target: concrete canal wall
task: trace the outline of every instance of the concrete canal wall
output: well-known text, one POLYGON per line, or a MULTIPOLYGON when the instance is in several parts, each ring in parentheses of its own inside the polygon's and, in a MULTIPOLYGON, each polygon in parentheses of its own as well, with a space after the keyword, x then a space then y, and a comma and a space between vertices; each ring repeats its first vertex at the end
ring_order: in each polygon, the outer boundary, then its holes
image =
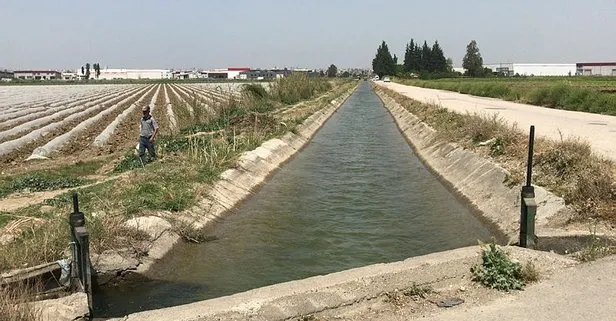
MULTIPOLYGON (((138 273, 146 273, 155 261, 164 257, 180 239, 179 235, 171 231, 171 225, 166 218, 181 220, 197 229, 201 229, 216 222, 223 215, 249 196, 258 186, 262 184, 281 166, 304 147, 315 134, 356 89, 352 88, 333 100, 326 106, 305 119, 295 132, 289 132, 280 138, 270 139, 254 150, 243 153, 237 163, 238 167, 224 171, 218 180, 208 192, 208 196, 192 208, 181 213, 160 213, 160 216, 137 217, 127 222, 128 226, 145 231, 152 237, 157 239, 136 269, 138 273)), ((122 262, 128 262, 124 258, 122 262)))
MULTIPOLYGON (((448 185, 471 204, 477 210, 478 214, 504 233, 511 243, 518 240, 520 213, 520 186, 509 187, 505 184, 508 172, 499 165, 457 145, 437 139, 437 132, 384 93, 377 90, 377 93, 395 120, 398 127, 411 146, 426 165, 448 185)), ((538 205, 536 221, 538 235, 547 224, 549 218, 565 209, 565 203, 563 199, 549 192, 542 187, 536 186, 535 191, 538 205)))

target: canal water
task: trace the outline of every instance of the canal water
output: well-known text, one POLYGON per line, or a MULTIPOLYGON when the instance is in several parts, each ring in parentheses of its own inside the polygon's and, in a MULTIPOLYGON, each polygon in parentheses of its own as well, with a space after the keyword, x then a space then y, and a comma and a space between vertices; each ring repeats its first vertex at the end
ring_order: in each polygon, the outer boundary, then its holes
POLYGON ((491 232, 431 174, 415 155, 395 125, 394 121, 368 83, 364 82, 322 128, 304 150, 282 168, 256 193, 208 232, 218 239, 204 244, 179 244, 141 281, 103 289, 96 297, 96 317, 120 316, 133 312, 183 304, 227 295, 276 283, 344 270, 376 263, 398 261, 409 257, 471 245, 491 237, 491 232))

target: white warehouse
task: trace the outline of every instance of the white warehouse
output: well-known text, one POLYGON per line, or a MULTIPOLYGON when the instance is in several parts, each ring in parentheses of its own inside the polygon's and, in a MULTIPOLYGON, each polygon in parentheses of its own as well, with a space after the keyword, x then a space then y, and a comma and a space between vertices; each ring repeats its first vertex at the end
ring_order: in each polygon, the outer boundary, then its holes
POLYGON ((500 63, 496 64, 486 64, 484 67, 490 68, 494 72, 510 76, 513 76, 517 74, 521 76, 567 76, 576 74, 576 64, 552 64, 530 63, 500 63))
MULTIPOLYGON (((106 68, 100 70, 100 74, 98 78, 99 79, 111 80, 116 79, 171 79, 172 75, 171 70, 161 69, 114 69, 106 68)), ((94 78, 94 72, 91 68, 91 78, 94 78)))

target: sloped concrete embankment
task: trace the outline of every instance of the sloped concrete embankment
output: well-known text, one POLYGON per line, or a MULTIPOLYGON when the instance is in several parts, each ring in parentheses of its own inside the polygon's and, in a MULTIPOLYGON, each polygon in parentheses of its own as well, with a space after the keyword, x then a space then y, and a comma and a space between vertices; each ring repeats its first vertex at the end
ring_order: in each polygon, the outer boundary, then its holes
MULTIPOLYGON (((468 286, 471 266, 479 262, 480 246, 473 246, 415 257, 402 261, 384 264, 376 264, 321 276, 317 276, 260 288, 232 295, 184 305, 132 314, 119 319, 111 319, 119 321, 189 321, 222 320, 233 321, 246 320, 263 321, 286 320, 309 320, 303 316, 325 311, 334 311, 339 308, 367 303, 386 292, 411 288, 417 284, 425 285, 437 290, 452 288, 459 288, 461 284, 468 286)), ((508 250, 513 258, 520 261, 532 261, 544 276, 574 265, 576 261, 551 253, 545 253, 511 246, 508 250)))
MULTIPOLYGON (((517 242, 519 235, 520 205, 520 187, 509 188, 505 183, 509 172, 497 164, 457 145, 437 139, 437 132, 432 128, 381 91, 377 90, 377 93, 390 113, 394 118, 400 130, 416 153, 430 169, 455 191, 473 206, 480 216, 504 233, 510 242, 517 242)), ((536 223, 536 234, 540 235, 543 230, 547 230, 548 219, 566 208, 564 200, 541 187, 535 185, 536 199, 538 205, 536 223)))
MULTIPOLYGON (((180 240, 180 236, 172 231, 169 219, 181 220, 197 229, 201 229, 216 222, 225 214, 246 198, 260 185, 264 183, 273 172, 287 161, 307 144, 311 138, 346 100, 354 92, 354 87, 333 100, 326 106, 305 119, 295 132, 289 132, 279 138, 270 139, 254 150, 243 153, 238 162, 236 168, 227 170, 221 174, 220 180, 215 183, 208 192, 208 197, 200 200, 198 204, 183 213, 162 213, 158 216, 139 217, 129 220, 126 224, 131 227, 145 231, 158 240, 152 244, 147 255, 135 270, 140 273, 146 272, 156 260, 160 259, 180 240)), ((112 267, 116 261, 130 262, 116 253, 100 259, 100 270, 111 272, 119 267, 112 267)))

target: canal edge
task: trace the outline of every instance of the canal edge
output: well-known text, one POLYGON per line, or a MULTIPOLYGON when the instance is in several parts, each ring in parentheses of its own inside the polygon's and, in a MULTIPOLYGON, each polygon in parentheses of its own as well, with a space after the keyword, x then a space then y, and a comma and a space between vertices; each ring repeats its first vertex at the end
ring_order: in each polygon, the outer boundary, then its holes
POLYGON ((127 226, 146 232, 155 239, 151 244, 146 256, 140 258, 140 263, 131 272, 141 274, 146 274, 156 261, 162 259, 181 240, 181 236, 173 231, 167 218, 180 219, 191 225, 196 229, 204 229, 214 224, 253 194, 282 166, 289 161, 309 143, 314 136, 330 118, 347 100, 357 90, 358 84, 344 92, 304 120, 298 127, 296 133, 288 132, 281 137, 269 139, 253 150, 244 152, 237 162, 236 168, 228 169, 221 174, 219 179, 208 192, 208 196, 200 200, 195 206, 181 213, 173 213, 159 212, 154 215, 134 218, 126 222, 127 226))
MULTIPOLYGON (((519 230, 520 206, 519 190, 513 187, 509 187, 504 184, 509 174, 507 170, 495 163, 475 153, 453 143, 440 141, 436 137, 437 131, 406 109, 385 93, 379 91, 376 86, 375 91, 383 104, 393 118, 399 130, 415 153, 427 168, 437 176, 444 185, 471 208, 472 212, 491 228, 497 230, 502 236, 502 243, 511 244, 517 243, 519 230)), ((551 217, 559 212, 567 210, 564 200, 560 197, 539 186, 535 186, 537 203, 541 204, 540 213, 537 218, 537 235, 543 229, 549 230, 549 234, 555 234, 569 235, 568 231, 556 231, 545 227, 545 222, 551 217)))

